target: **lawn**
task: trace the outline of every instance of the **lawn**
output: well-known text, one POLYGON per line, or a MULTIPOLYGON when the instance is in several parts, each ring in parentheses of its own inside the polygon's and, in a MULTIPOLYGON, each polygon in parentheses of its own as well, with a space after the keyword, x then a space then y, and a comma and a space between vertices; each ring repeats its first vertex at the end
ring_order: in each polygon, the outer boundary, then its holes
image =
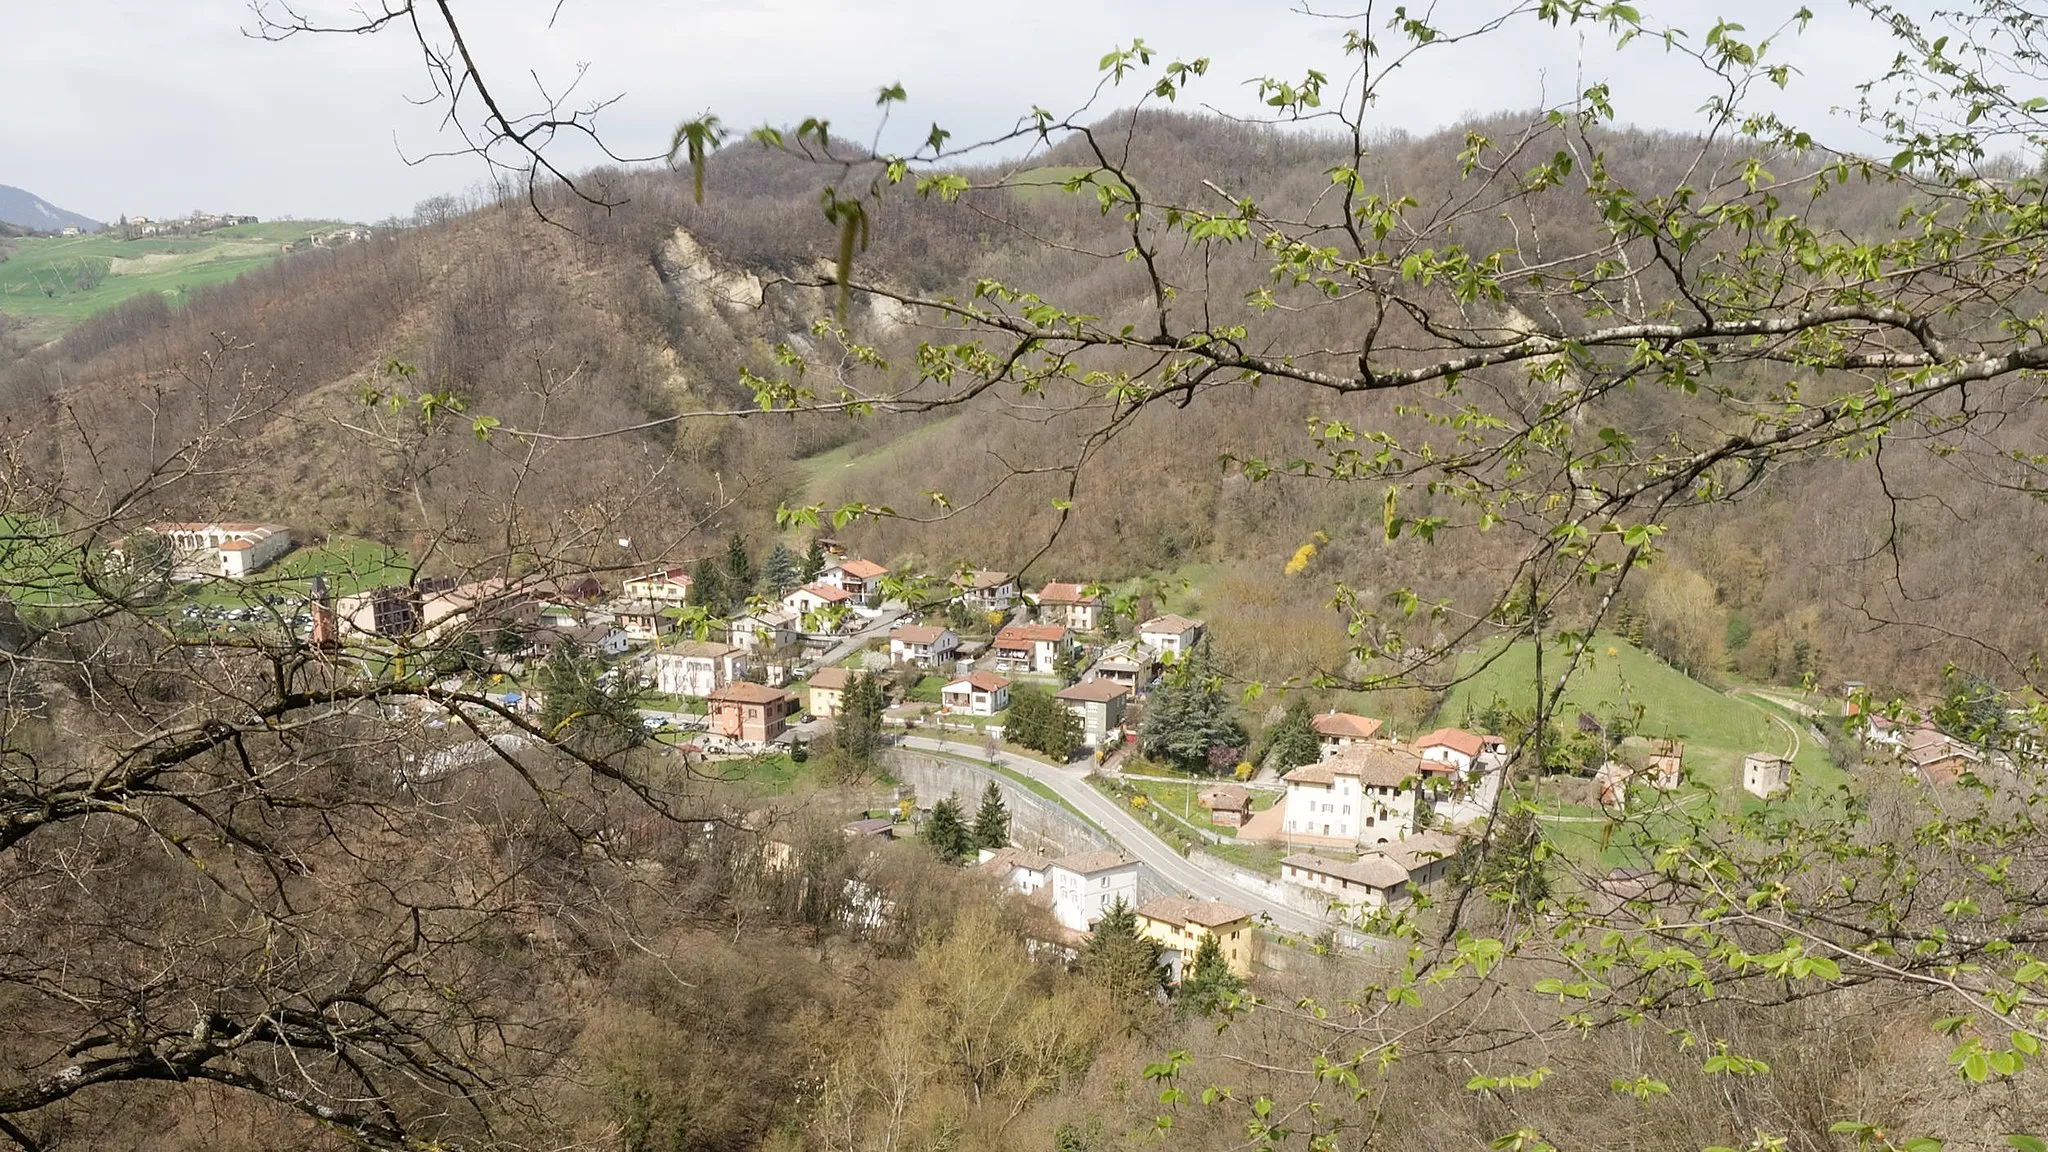
MULTIPOLYGON (((1192 780, 1187 783, 1131 779, 1125 776, 1124 784, 1146 797, 1148 806, 1160 808, 1206 830, 1227 837, 1236 836, 1236 828, 1210 825, 1207 811, 1199 802, 1199 792, 1222 781, 1215 779, 1192 780)), ((1254 790, 1251 794, 1254 811, 1269 809, 1281 798, 1281 794, 1254 790)))
POLYGON ((77 605, 89 599, 89 593, 76 576, 77 553, 69 539, 44 522, 24 517, 0 516, 0 594, 23 607, 60 607, 77 605))
POLYGON ((950 682, 948 677, 936 675, 925 675, 908 691, 908 701, 936 705, 941 702, 941 693, 946 684, 950 682))
POLYGON ((93 315, 143 293, 157 292, 179 305, 200 289, 231 280, 246 272, 264 267, 282 257, 281 245, 336 225, 329 222, 274 221, 222 229, 192 237, 154 237, 123 241, 113 230, 70 237, 26 238, 15 241, 8 260, 0 263, 0 311, 25 320, 31 340, 52 340, 93 315))
MULTIPOLYGON (((1754 752, 1784 753, 1795 740, 1773 717, 1773 708, 1751 697, 1725 695, 1687 676, 1617 636, 1603 633, 1595 637, 1568 685, 1557 721, 1570 733, 1580 712, 1589 712, 1603 719, 1642 707, 1641 735, 1683 740, 1686 768, 1723 795, 1738 789, 1742 756, 1754 752)), ((1505 648, 1496 642, 1461 661, 1460 672, 1470 677, 1451 690, 1437 716, 1440 724, 1468 726, 1496 699, 1517 710, 1528 710, 1534 699, 1535 649, 1527 640, 1505 648)), ((1842 778, 1819 749, 1809 751, 1810 739, 1802 740, 1797 765, 1807 779, 1823 778, 1829 787, 1842 778)), ((1543 654, 1546 693, 1570 656, 1561 646, 1549 645, 1543 654)))

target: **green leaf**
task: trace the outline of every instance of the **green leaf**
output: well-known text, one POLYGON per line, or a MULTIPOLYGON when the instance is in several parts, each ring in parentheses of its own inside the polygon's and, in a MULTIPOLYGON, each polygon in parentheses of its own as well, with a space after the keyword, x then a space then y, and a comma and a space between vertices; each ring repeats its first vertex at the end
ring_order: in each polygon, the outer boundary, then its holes
POLYGON ((2048 1152, 2048 1142, 2037 1136, 2026 1134, 2007 1134, 2005 1138, 2007 1145, 2017 1152, 2048 1152))

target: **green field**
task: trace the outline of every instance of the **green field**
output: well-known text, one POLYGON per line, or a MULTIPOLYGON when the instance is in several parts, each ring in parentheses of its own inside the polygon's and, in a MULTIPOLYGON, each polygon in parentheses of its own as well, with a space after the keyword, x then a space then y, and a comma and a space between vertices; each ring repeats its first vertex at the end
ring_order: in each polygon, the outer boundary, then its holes
MULTIPOLYGON (((1604 719, 1638 705, 1642 708, 1641 735, 1683 740, 1687 771, 1722 797, 1742 796, 1738 777, 1743 756, 1753 752, 1785 753, 1796 745, 1795 765, 1803 792, 1812 795, 1831 792, 1847 778, 1789 712, 1743 693, 1725 694, 1688 677, 1616 635, 1597 635, 1569 684, 1557 720, 1567 732, 1573 731, 1577 715, 1584 710, 1604 719)), ((1441 724, 1465 726, 1497 699, 1517 710, 1527 710, 1534 700, 1535 649, 1523 640, 1504 651, 1498 642, 1461 661, 1460 671, 1471 676, 1451 690, 1437 716, 1441 724)), ((1544 653, 1546 691, 1565 666, 1569 653, 1552 645, 1544 653)))
POLYGON ((123 241, 113 230, 80 236, 27 238, 13 241, 0 268, 0 311, 24 321, 31 341, 52 340, 93 315, 145 292, 163 293, 174 305, 184 302, 193 292, 269 265, 283 254, 280 245, 339 225, 332 222, 274 221, 221 229, 191 237, 154 237, 123 241))

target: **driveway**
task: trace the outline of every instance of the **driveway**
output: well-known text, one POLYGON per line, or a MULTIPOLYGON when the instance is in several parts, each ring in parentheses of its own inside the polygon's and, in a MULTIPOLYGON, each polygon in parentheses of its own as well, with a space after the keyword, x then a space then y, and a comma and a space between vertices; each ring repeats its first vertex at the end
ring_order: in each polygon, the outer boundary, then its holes
POLYGON ((877 635, 884 636, 907 614, 907 609, 899 602, 892 601, 884 605, 879 616, 858 631, 847 635, 813 662, 814 668, 823 668, 835 665, 851 656, 877 635))
MULTIPOLYGON (((1177 850, 1160 839, 1120 805, 1085 782, 1088 765, 1056 767, 1002 750, 995 758, 1004 767, 1044 783, 1064 801, 1106 830, 1127 853, 1151 869, 1165 884, 1197 898, 1220 900, 1264 916, 1275 928, 1312 939, 1334 925, 1239 886, 1226 876, 1210 873, 1181 856, 1177 850)), ((918 750, 962 754, 961 745, 911 735, 903 737, 902 746, 918 750)))

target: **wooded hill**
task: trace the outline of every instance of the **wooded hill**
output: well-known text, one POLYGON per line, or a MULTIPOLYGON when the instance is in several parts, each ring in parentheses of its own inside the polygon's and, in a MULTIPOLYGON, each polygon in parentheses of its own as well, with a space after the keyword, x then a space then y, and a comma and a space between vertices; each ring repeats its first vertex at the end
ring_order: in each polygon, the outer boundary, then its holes
MULTIPOLYGON (((936 318, 890 301, 855 296, 846 331, 880 358, 835 357, 830 293, 794 284, 828 273, 837 237, 818 212, 817 190, 832 170, 746 143, 713 154, 700 206, 684 173, 593 173, 590 187, 624 203, 604 209, 556 192, 542 221, 523 200, 337 251, 311 253, 200 293, 182 310, 151 297, 107 314, 0 370, 6 434, 89 507, 132 484, 159 449, 230 405, 242 405, 223 470, 182 482, 134 515, 249 516, 388 540, 476 525, 476 541, 617 521, 645 554, 684 561, 715 550, 727 527, 765 539, 778 504, 861 499, 931 518, 935 490, 963 510, 929 523, 890 518, 845 529, 855 548, 889 560, 1018 568, 1053 540, 1026 578, 1174 576, 1199 563, 1239 571, 1284 654, 1244 673, 1276 676, 1342 657, 1342 616, 1326 607, 1333 579, 1380 597, 1404 588, 1481 613, 1499 591, 1498 565, 1521 541, 1464 534, 1436 546, 1385 545, 1378 487, 1274 478, 1255 484, 1226 460, 1314 456, 1311 417, 1427 435, 1429 415, 1408 396, 1342 396, 1283 382, 1210 388, 1183 409, 1156 405, 1109 433, 1105 407, 992 390, 971 403, 926 414, 705 416, 650 425, 683 411, 750 411, 758 404, 741 371, 779 379, 778 344, 809 358, 813 389, 914 384, 919 340, 936 318), (434 391, 460 396, 466 411, 423 428, 365 397, 434 391), (632 429, 595 440, 478 440, 470 421, 566 436, 632 429), (1319 531, 1328 537, 1301 575, 1282 577, 1282 562, 1319 531), (1068 468, 1079 464, 1072 514, 1053 539, 1068 468), (839 379, 819 380, 815 365, 838 361, 839 379)), ((2039 504, 2007 500, 1926 442, 1904 441, 1864 463, 1795 462, 1754 477, 1735 506, 1676 516, 1663 579, 1706 579, 1688 643, 1714 650, 1667 656, 1771 679, 1846 676, 1904 689, 1932 684, 1944 660, 1975 658, 1946 634, 2039 636, 2039 504)), ((1112 319, 1146 303, 1142 273, 1112 256, 1129 242, 1086 185, 1071 195, 1060 185, 1093 165, 1072 142, 1012 166, 964 171, 973 186, 951 204, 899 187, 884 195, 857 270, 905 292, 964 297, 982 276, 1112 319)), ((1121 165, 1146 191, 1186 204, 1240 197, 1313 216, 1342 150, 1336 142, 1186 115, 1146 113, 1117 133, 1121 165)), ((1468 248, 1593 246, 1598 216, 1567 188, 1517 204, 1514 215, 1471 212, 1454 226, 1468 248)), ((1463 128, 1437 137, 1384 139, 1369 159, 1368 185, 1436 211, 1458 197, 1463 128)), ((1272 277, 1270 256, 1250 242, 1179 278, 1206 284, 1173 304, 1226 325, 1272 277)), ((1670 184, 1699 141, 1649 131, 1606 138, 1607 162, 1651 186, 1670 184)), ((1904 193, 1875 181, 1830 195, 1821 225, 1872 235, 1895 226, 1904 193)), ((1646 437, 1680 417, 1653 393, 1617 388, 1592 410, 1646 437)), ((1359 322, 1341 311, 1264 318, 1263 337, 1296 349, 1328 346, 1317 327, 1359 322)), ((1510 408, 1538 403, 1540 387, 1519 370, 1464 382, 1510 408)), ((2018 408, 1997 434, 2015 444, 2040 442, 2039 416, 2018 408)), ((1219 597, 1201 606, 1215 616, 1253 607, 1219 597)), ((1738 397, 1763 381, 1707 379, 1738 397)), ((1138 370, 1103 357, 1083 368, 1138 370)))

